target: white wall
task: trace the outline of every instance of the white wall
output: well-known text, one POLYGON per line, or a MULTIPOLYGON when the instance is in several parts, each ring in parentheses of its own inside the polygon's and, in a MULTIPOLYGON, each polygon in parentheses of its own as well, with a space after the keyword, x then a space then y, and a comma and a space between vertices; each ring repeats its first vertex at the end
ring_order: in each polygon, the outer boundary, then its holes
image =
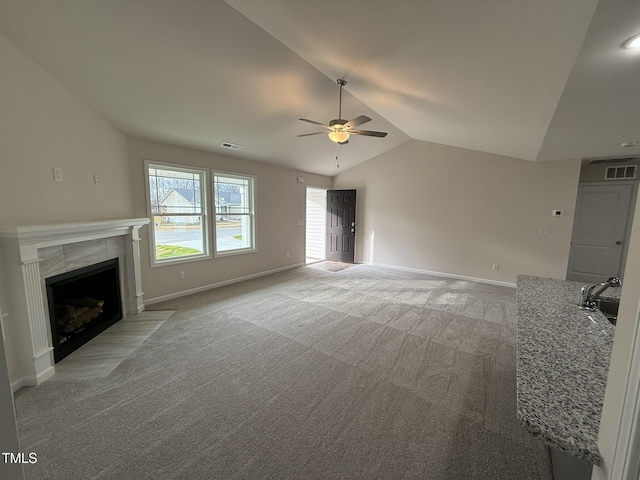
MULTIPOLYGON (((623 419, 623 403, 627 394, 627 388, 638 388, 627 384, 632 366, 635 361, 635 368, 638 368, 639 345, 635 344, 636 336, 640 320, 640 195, 636 205, 622 289, 611 361, 600 425, 599 437, 598 442, 603 462, 602 468, 595 467, 593 479, 620 478, 616 476, 611 477, 612 469, 618 441, 619 429, 622 425, 624 431, 630 427, 628 419, 623 419)), ((640 422, 635 426, 640 429, 640 422)), ((615 460, 620 461, 620 457, 615 460)))
POLYGON ((359 236, 356 245, 356 260, 483 279, 495 282, 515 283, 518 273, 559 278, 565 278, 580 166, 580 161, 532 162, 416 140, 412 140, 335 177, 333 189, 356 188, 358 192, 357 219, 359 236), (562 209, 563 217, 552 217, 553 209, 562 209), (539 235, 540 228, 548 228, 550 235, 539 235), (492 264, 499 264, 499 271, 492 271, 492 264))
MULTIPOLYGON (((15 413, 13 394, 8 374, 5 353, 5 340, 0 328, 0 434, 0 452, 3 452, 16 454, 21 452, 15 413)), ((23 478, 23 469, 21 464, 14 464, 6 463, 0 458, 0 478, 11 479, 19 479, 23 478)), ((2 322, 2 312, 0 308, 0 326, 2 322)))
POLYGON ((136 139, 129 139, 129 152, 132 184, 134 188, 135 217, 147 217, 146 198, 144 186, 144 159, 163 162, 216 169, 228 172, 256 175, 256 252, 245 254, 151 268, 150 262, 149 227, 142 230, 143 239, 141 243, 142 275, 146 304, 175 295, 206 288, 223 282, 305 263, 304 242, 305 224, 298 225, 299 220, 304 221, 306 185, 330 188, 331 178, 207 152, 136 139), (185 279, 179 279, 179 271, 185 271, 185 279), (305 179, 304 184, 297 181, 299 175, 305 179))
MULTIPOLYGON (((0 35, 0 166, 0 191, 2 195, 0 205, 0 224, 12 225, 41 224, 63 221, 75 221, 131 217, 133 213, 126 138, 103 118, 88 107, 2 35, 0 35), (63 169, 63 182, 54 182, 52 170, 54 166, 63 169), (99 175, 101 186, 94 185, 94 173, 99 175)), ((6 313, 7 359, 10 378, 16 378, 13 352, 15 333, 13 323, 24 319, 15 319, 0 264, 0 305, 6 313)))

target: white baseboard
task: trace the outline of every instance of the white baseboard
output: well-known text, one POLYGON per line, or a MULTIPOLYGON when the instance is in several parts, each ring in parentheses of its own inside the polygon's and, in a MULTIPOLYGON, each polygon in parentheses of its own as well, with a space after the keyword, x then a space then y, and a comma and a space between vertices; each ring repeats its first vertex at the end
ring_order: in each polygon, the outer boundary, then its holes
POLYGON ((29 386, 35 386, 35 382, 30 380, 23 377, 13 382, 11 382, 11 388, 14 393, 18 391, 21 388, 29 386))
POLYGON ((11 388, 14 393, 21 388, 26 387, 33 387, 39 385, 50 378, 54 376, 55 372, 55 367, 50 367, 35 377, 22 377, 15 381, 11 382, 11 388))
POLYGON ((425 270, 408 267, 385 264, 370 262, 358 262, 365 264, 393 269, 408 271, 436 276, 476 282, 502 286, 513 288, 517 288, 515 283, 505 282, 482 278, 465 276, 448 273, 425 270))
MULTIPOLYGON (((144 304, 146 306, 201 292, 251 279, 276 273, 300 267, 306 265, 303 263, 291 265, 228 280, 191 289, 149 299, 145 299, 144 304)), ((356 262, 356 263, 408 271, 430 275, 476 282, 496 285, 514 288, 517 287, 515 283, 504 282, 481 278, 457 275, 453 274, 419 269, 394 265, 368 262, 356 262)))
POLYGON ((193 294, 232 284, 284 271, 304 266, 304 263, 299 263, 297 264, 291 265, 249 275, 207 285, 166 295, 161 296, 144 300, 145 306, 193 294))

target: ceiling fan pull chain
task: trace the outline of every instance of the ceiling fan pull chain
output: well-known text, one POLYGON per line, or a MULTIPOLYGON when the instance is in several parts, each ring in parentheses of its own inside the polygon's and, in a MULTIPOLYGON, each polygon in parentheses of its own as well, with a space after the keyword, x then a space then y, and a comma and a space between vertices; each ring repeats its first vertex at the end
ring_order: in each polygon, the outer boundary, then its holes
POLYGON ((338 169, 340 168, 339 161, 339 145, 341 144, 336 144, 336 168, 338 169))

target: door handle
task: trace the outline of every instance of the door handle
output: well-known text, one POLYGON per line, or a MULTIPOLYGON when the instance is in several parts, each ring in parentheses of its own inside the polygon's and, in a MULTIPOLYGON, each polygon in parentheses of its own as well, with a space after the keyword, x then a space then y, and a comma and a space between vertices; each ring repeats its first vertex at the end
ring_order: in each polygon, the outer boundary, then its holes
POLYGON ((621 245, 623 242, 619 240, 615 242, 617 246, 618 245, 621 245))

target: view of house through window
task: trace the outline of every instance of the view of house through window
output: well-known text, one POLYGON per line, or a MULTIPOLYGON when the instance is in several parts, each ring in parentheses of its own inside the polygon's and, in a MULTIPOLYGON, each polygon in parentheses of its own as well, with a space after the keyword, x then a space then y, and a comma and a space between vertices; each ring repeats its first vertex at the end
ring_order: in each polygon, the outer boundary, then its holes
POLYGON ((207 255, 205 177, 206 171, 189 168, 184 168, 147 164, 150 205, 152 218, 153 244, 155 251, 155 261, 159 263, 176 259, 207 255))
POLYGON ((216 253, 225 253, 246 251, 255 249, 254 230, 254 202, 253 197, 254 181, 253 177, 230 174, 214 173, 214 191, 216 238, 216 253))

